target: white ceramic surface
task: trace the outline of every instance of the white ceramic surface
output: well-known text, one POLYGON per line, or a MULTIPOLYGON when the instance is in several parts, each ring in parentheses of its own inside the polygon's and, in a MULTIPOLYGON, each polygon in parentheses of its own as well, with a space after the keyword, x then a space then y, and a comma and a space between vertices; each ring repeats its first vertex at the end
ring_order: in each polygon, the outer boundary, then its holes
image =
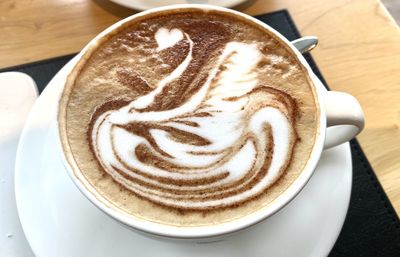
POLYGON ((158 7, 176 4, 206 4, 219 6, 224 7, 233 7, 238 5, 247 1, 248 0, 109 0, 120 5, 124 6, 128 8, 139 10, 145 10, 153 8, 158 7))
POLYGON ((96 208, 82 195, 64 170, 55 140, 56 136, 54 126, 55 107, 57 96, 62 88, 62 82, 77 59, 73 60, 56 75, 46 88, 32 110, 22 134, 17 156, 15 180, 17 204, 20 217, 26 236, 37 257, 50 257, 123 256, 172 256, 176 257, 205 256, 261 256, 292 256, 301 257, 326 256, 331 249, 342 227, 347 210, 350 197, 352 174, 351 158, 349 144, 344 144, 323 152, 316 171, 307 185, 293 201, 278 213, 257 225, 219 242, 205 243, 161 241, 141 235, 122 226, 96 208))
POLYGON ((0 156, 0 256, 5 257, 27 257, 34 256, 24 236, 18 216, 15 200, 14 187, 14 165, 18 142, 25 120, 38 95, 35 82, 26 74, 17 72, 5 72, 0 74, 0 156))

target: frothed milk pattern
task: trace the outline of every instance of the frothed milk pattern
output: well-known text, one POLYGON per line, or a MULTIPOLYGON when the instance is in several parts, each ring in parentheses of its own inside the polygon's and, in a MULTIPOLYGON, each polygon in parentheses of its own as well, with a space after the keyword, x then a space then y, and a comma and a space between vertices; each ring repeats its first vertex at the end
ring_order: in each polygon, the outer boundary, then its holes
POLYGON ((100 201, 121 213, 148 221, 182 227, 205 226, 228 222, 245 216, 267 207, 289 189, 301 174, 313 149, 319 128, 319 113, 316 95, 308 73, 291 49, 271 32, 250 21, 217 11, 204 11, 196 9, 183 9, 145 15, 125 23, 97 41, 83 55, 68 77, 60 102, 58 124, 63 151, 75 178, 100 201))
POLYGON ((206 211, 237 207, 255 198, 264 192, 279 179, 288 167, 297 138, 295 126, 297 108, 296 103, 290 95, 275 88, 265 85, 259 80, 256 70, 262 59, 263 55, 257 42, 225 42, 214 61, 206 76, 193 93, 177 100, 178 104, 166 107, 156 101, 163 101, 163 94, 184 76, 191 64, 196 61, 193 52, 195 45, 189 34, 178 28, 168 28, 160 27, 153 36, 157 44, 153 52, 158 53, 171 49, 178 44, 187 45, 187 51, 179 64, 154 85, 149 85, 144 78, 135 78, 151 90, 133 100, 119 104, 118 108, 102 108, 93 115, 88 135, 92 150, 102 168, 118 183, 139 197, 159 205, 181 211, 206 211))

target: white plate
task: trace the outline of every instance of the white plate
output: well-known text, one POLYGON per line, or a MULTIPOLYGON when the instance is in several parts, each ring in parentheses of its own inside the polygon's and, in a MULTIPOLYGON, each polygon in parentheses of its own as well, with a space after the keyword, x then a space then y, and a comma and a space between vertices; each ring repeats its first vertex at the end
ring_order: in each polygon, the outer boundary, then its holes
POLYGON ((32 78, 23 73, 17 72, 4 72, 0 74, 0 87, 1 91, 0 96, 0 256, 9 257, 25 257, 34 256, 26 240, 20 223, 18 217, 15 199, 14 188, 14 172, 15 158, 18 142, 25 120, 35 101, 38 95, 36 85, 32 78))
POLYGON ((157 7, 176 4, 207 4, 225 7, 234 7, 248 0, 109 0, 126 7, 138 10, 145 10, 157 7))
POLYGON ((124 256, 172 256, 176 257, 205 256, 275 256, 318 257, 327 255, 335 242, 343 224, 349 203, 352 177, 351 157, 349 144, 345 144, 324 152, 316 171, 306 187, 302 191, 289 205, 272 217, 250 229, 242 232, 223 241, 205 244, 162 241, 151 239, 127 229, 114 221, 92 205, 80 192, 68 176, 63 167, 55 140, 54 122, 57 97, 63 86, 66 76, 76 60, 72 60, 51 81, 34 106, 23 131, 17 155, 15 185, 18 210, 24 231, 31 246, 37 257, 49 257, 124 256))

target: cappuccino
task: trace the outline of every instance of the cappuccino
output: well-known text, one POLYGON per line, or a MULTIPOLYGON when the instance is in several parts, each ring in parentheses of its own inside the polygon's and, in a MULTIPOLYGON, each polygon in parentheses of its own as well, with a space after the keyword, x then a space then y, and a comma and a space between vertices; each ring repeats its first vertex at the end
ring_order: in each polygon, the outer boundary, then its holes
POLYGON ((319 127, 319 110, 313 85, 306 70, 289 47, 279 38, 259 25, 226 13, 193 9, 182 9, 149 14, 126 23, 101 39, 85 53, 69 76, 61 98, 58 120, 63 150, 69 157, 67 162, 74 162, 83 176, 106 203, 121 212, 146 220, 174 226, 203 226, 222 223, 240 218, 267 206, 290 187, 302 171, 310 156, 319 127))

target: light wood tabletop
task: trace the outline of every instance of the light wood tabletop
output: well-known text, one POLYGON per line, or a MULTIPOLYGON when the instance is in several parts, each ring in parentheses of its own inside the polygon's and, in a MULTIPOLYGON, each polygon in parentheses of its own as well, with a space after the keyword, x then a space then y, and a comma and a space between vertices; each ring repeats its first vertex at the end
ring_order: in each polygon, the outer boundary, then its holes
MULTIPOLYGON (((358 138, 381 183, 398 213, 400 213, 400 48, 400 32, 399 28, 381 3, 376 0, 341 0, 331 1, 309 0, 250 0, 236 9, 251 15, 260 14, 285 8, 289 10, 295 22, 303 35, 315 35, 319 37, 319 45, 312 53, 321 70, 332 89, 348 92, 358 98, 365 112, 366 118, 366 128, 358 138)), ((113 23, 136 12, 104 0, 1 0, 0 5, 0 68, 77 52, 94 36, 113 23)))

